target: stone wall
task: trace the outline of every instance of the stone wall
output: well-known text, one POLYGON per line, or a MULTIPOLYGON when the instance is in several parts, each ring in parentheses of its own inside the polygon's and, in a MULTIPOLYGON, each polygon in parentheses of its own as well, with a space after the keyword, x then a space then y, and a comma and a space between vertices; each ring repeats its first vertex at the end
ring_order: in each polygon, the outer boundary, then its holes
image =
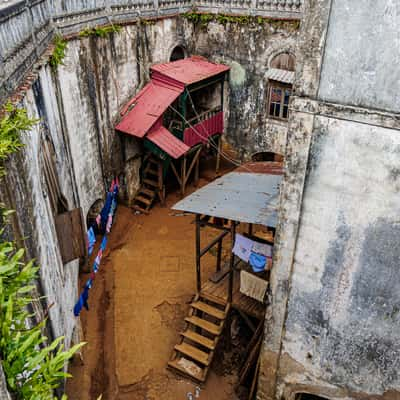
POLYGON ((267 315, 258 398, 294 400, 296 393, 311 393, 327 399, 396 399, 400 397, 400 379, 398 374, 399 288, 397 275, 400 250, 397 239, 400 203, 398 199, 399 129, 398 114, 394 114, 397 94, 392 92, 392 81, 400 78, 399 73, 381 65, 387 55, 396 52, 398 35, 394 23, 399 10, 394 2, 375 2, 368 7, 361 1, 349 3, 345 0, 309 0, 306 4, 304 21, 299 40, 296 80, 296 96, 292 99, 286 153, 286 172, 282 192, 281 212, 271 284, 272 304, 267 311, 267 315), (382 37, 371 32, 385 32, 386 45, 382 46, 382 37))
POLYGON ((261 151, 269 151, 284 154, 286 144, 287 122, 274 120, 268 117, 268 81, 266 77, 271 59, 280 53, 287 52, 294 54, 297 40, 297 25, 285 25, 250 22, 245 24, 234 22, 225 23, 211 22, 205 25, 185 21, 184 32, 191 32, 186 37, 189 53, 202 55, 212 60, 230 65, 229 98, 228 116, 226 127, 226 137, 238 152, 241 158, 248 158, 251 154, 261 151))

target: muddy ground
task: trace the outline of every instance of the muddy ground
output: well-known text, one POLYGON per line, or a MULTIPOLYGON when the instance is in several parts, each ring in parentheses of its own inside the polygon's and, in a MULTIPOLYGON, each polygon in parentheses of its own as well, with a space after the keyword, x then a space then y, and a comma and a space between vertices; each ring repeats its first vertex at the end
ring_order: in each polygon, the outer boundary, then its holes
MULTIPOLYGON (((130 400, 186 400, 188 392, 194 392, 195 384, 165 369, 174 345, 178 343, 179 333, 183 327, 189 304, 195 292, 195 234, 194 217, 170 209, 181 197, 176 193, 168 194, 166 208, 156 204, 149 215, 135 215, 130 208, 122 206, 118 208, 116 220, 109 238, 108 246, 89 298, 90 311, 84 310, 81 315, 84 337, 87 342, 83 353, 84 359, 83 363, 76 357, 69 371, 75 376, 68 382, 67 392, 71 400, 92 400, 101 395, 103 399, 130 400)), ((205 386, 201 390, 199 400, 233 400, 237 398, 234 389, 237 379, 234 364, 228 355, 221 351, 218 357, 214 362, 205 386)), ((211 254, 204 258, 202 267, 203 279, 207 279, 210 274, 215 271, 215 257, 211 254)), ((215 178, 214 173, 209 170, 202 173, 200 187, 215 178)), ((216 235, 216 231, 208 230, 202 239, 209 239, 216 235)), ((81 282, 85 282, 88 276, 82 273, 81 282)), ((196 189, 191 185, 188 193, 196 189)))

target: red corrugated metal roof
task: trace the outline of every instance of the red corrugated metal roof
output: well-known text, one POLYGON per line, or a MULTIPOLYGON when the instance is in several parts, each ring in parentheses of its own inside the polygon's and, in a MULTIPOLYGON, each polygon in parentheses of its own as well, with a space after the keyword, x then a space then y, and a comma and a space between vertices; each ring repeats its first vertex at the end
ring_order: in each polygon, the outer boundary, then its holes
POLYGON ((166 110, 184 90, 182 89, 159 82, 151 81, 130 101, 123 111, 124 116, 119 124, 114 128, 120 131, 141 138, 143 138, 150 129, 166 110), (131 105, 134 108, 130 109, 131 105))
POLYGON ((151 141, 163 150, 173 158, 177 159, 187 152, 191 148, 176 137, 163 126, 160 126, 154 130, 145 137, 151 141))
POLYGON ((162 80, 162 75, 186 85, 201 81, 207 78, 217 75, 230 69, 227 65, 217 64, 207 61, 205 58, 197 56, 192 56, 192 57, 172 62, 152 66, 151 68, 154 78, 162 80))

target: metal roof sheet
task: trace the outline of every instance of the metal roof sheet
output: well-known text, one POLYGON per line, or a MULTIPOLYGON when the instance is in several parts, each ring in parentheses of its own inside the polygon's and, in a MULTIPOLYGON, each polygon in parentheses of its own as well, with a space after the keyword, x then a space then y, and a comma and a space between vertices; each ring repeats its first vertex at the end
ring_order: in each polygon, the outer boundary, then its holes
MULTIPOLYGON (((278 215, 279 197, 279 191, 282 175, 274 173, 257 173, 251 172, 251 167, 242 172, 236 170, 221 177, 196 191, 174 205, 173 209, 183 211, 223 218, 235 221, 257 224, 276 228, 278 215)), ((242 170, 247 167, 243 165, 242 170)))
POLYGON ((123 110, 124 115, 120 123, 116 125, 115 129, 122 132, 141 138, 143 138, 167 109, 184 90, 176 87, 154 81, 150 81, 128 104, 123 110))
POLYGON ((147 138, 163 150, 173 158, 177 159, 187 152, 191 148, 176 137, 163 126, 159 126, 158 128, 149 133, 146 137, 147 138))
POLYGON ((192 56, 192 57, 183 59, 176 61, 162 64, 158 64, 151 67, 151 71, 157 73, 153 75, 160 79, 159 74, 163 75, 169 78, 186 85, 201 81, 208 78, 219 74, 228 71, 231 67, 221 64, 217 64, 207 61, 205 58, 197 56, 192 56))
POLYGON ((269 79, 285 83, 292 84, 294 83, 294 78, 295 74, 294 71, 290 71, 282 69, 271 68, 267 71, 267 75, 268 79, 269 79))

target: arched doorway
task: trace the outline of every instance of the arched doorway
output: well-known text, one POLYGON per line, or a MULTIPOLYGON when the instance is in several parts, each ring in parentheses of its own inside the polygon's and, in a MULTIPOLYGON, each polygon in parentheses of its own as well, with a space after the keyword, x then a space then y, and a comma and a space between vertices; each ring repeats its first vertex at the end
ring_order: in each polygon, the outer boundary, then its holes
POLYGON ((170 57, 170 62, 175 61, 183 59, 186 57, 186 52, 183 46, 177 45, 172 51, 170 57))
POLYGON ((252 161, 259 162, 265 161, 274 162, 283 162, 284 158, 284 156, 278 153, 262 151, 263 152, 258 152, 253 154, 251 157, 252 161))

